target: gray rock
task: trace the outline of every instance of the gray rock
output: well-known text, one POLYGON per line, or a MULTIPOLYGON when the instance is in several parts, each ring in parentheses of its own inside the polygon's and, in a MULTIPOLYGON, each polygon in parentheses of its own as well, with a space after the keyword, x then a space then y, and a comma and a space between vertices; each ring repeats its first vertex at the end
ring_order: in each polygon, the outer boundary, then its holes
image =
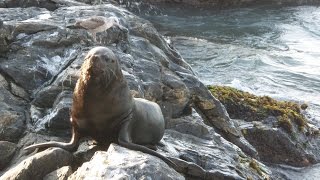
POLYGON ((253 146, 245 139, 243 137, 241 133, 234 125, 227 112, 225 108, 218 99, 213 96, 202 82, 194 75, 181 72, 175 72, 180 76, 182 80, 189 89, 191 93, 192 101, 195 108, 200 115, 207 124, 213 127, 219 132, 220 132, 222 136, 231 142, 238 146, 246 153, 253 157, 256 157, 257 152, 253 146))
POLYGON ((29 100, 29 94, 22 88, 14 83, 11 82, 10 85, 11 90, 12 94, 25 100, 29 100))
MULTIPOLYGON (((5 33, 4 38, 12 43, 6 46, 5 58, 1 59, 0 69, 3 76, 0 98, 6 104, 5 113, 11 108, 20 113, 24 111, 26 105, 30 105, 29 113, 32 121, 28 121, 28 131, 60 134, 58 129, 69 132, 68 127, 69 116, 68 109, 71 104, 71 94, 78 78, 78 73, 87 51, 93 47, 100 45, 108 47, 119 57, 122 69, 133 95, 157 102, 161 107, 167 122, 167 126, 176 130, 168 130, 164 138, 165 146, 159 147, 159 152, 171 157, 183 169, 179 169, 185 176, 208 179, 243 179, 251 177, 257 179, 270 176, 269 171, 261 163, 261 169, 266 170, 260 174, 249 166, 251 159, 244 155, 240 149, 228 141, 233 142, 250 155, 251 146, 242 139, 241 133, 232 122, 221 103, 210 94, 207 89, 197 78, 190 67, 183 59, 164 39, 150 23, 119 7, 109 5, 61 7, 52 12, 41 8, 7 8, 0 14, 0 18, 5 20, 5 26, 13 30, 5 33), (73 28, 73 23, 80 18, 87 18, 93 15, 107 16, 116 16, 120 22, 128 31, 113 27, 104 32, 97 33, 97 42, 86 30, 73 28), (24 90, 34 100, 30 103, 15 95, 23 96, 22 91, 14 91, 14 96, 9 87, 13 83, 24 90), (201 116, 190 116, 193 106, 201 116), (207 123, 211 127, 204 125, 203 121, 207 123)), ((103 159, 114 158, 116 156, 106 156, 102 151, 88 163, 81 166, 82 162, 88 160, 97 149, 85 148, 76 153, 76 162, 82 167, 71 177, 82 177, 87 174, 95 177, 96 172, 109 178, 111 174, 123 177, 137 176, 159 178, 163 177, 174 178, 184 178, 159 159, 148 155, 118 147, 113 145, 115 155, 122 158, 120 165, 124 167, 132 166, 132 168, 114 169, 119 166, 117 161, 105 162, 96 157, 101 155, 103 159), (104 173, 100 168, 99 163, 110 173, 104 173), (135 168, 148 168, 145 172, 135 168), (159 169, 160 165, 165 169, 159 169)), ((40 153, 33 156, 38 158, 25 159, 22 149, 10 164, 20 164, 6 173, 6 177, 21 171, 19 177, 26 178, 29 172, 38 173, 33 176, 39 179, 61 166, 69 165, 69 162, 60 162, 62 158, 52 154, 44 155, 40 153), (46 169, 34 170, 35 166, 44 166, 39 158, 50 162, 46 169), (24 170, 21 163, 28 163, 24 170)), ((18 146, 22 148, 33 143, 49 141, 54 138, 27 133, 25 137, 21 139, 18 146)), ((63 134, 65 142, 69 140, 70 136, 63 134)), ((65 155, 70 156, 61 150, 53 150, 65 155)))
MULTIPOLYGON (((146 0, 148 1, 143 1, 143 2, 155 4, 161 3, 165 3, 166 5, 170 5, 183 6, 188 5, 194 7, 194 6, 198 7, 207 8, 223 8, 240 7, 244 7, 262 5, 279 5, 277 6, 284 5, 310 5, 319 4, 319 1, 315 0, 268 0, 264 1, 252 0, 230 0, 226 1, 214 0, 201 0, 203 1, 195 0, 178 0, 180 1, 174 0, 146 0)), ((126 0, 122 3, 127 4, 129 4, 130 8, 131 6, 135 7, 132 5, 127 1, 126 0)))
POLYGON ((5 0, 7 1, 2 1, 0 4, 0 8, 6 8, 21 7, 25 8, 26 7, 30 7, 34 6, 37 7, 41 7, 46 8, 50 10, 53 10, 57 8, 57 6, 53 1, 43 0, 34 1, 22 0, 5 0))
POLYGON ((274 179, 294 180, 298 180, 305 179, 315 180, 320 179, 320 173, 319 175, 320 165, 318 164, 315 165, 301 168, 288 166, 284 165, 271 165, 270 168, 273 172, 274 176, 274 179))
POLYGON ((6 141, 0 141, 0 170, 1 170, 6 167, 9 163, 13 156, 16 151, 17 145, 14 143, 13 143, 6 141))
POLYGON ((36 125, 37 130, 43 130, 41 129, 47 128, 50 133, 62 136, 65 135, 70 135, 71 131, 70 118, 70 108, 72 104, 72 96, 71 92, 65 91, 62 92, 62 93, 58 95, 55 102, 54 102, 52 110, 47 115, 40 119, 33 119, 33 121, 36 125))
POLYGON ((72 162, 73 158, 72 154, 60 148, 52 148, 36 154, 26 159, 13 168, 11 169, 1 176, 2 179, 13 179, 17 180, 34 179, 41 179, 47 174, 60 167, 67 166, 65 165, 70 165, 72 162))
POLYGON ((71 166, 64 166, 46 175, 43 179, 44 180, 67 180, 70 175, 72 174, 72 170, 71 166))
MULTIPOLYGON (((53 112, 53 99, 64 89, 73 90, 77 77, 73 72, 77 72, 83 60, 83 55, 88 49, 80 46, 89 46, 93 43, 92 38, 87 32, 81 29, 68 29, 63 24, 71 23, 80 17, 71 13, 75 10, 82 11, 81 16, 84 18, 89 16, 93 13, 110 16, 110 12, 116 13, 122 25, 128 27, 130 35, 125 34, 120 30, 116 28, 111 28, 106 32, 98 33, 97 37, 104 45, 109 46, 115 50, 116 54, 121 57, 126 56, 118 49, 114 49, 112 44, 121 41, 130 45, 130 62, 125 62, 125 59, 121 60, 124 68, 134 79, 128 79, 130 85, 141 95, 145 98, 159 103, 162 107, 163 112, 167 118, 190 114, 190 108, 189 106, 193 99, 190 89, 174 71, 178 70, 192 75, 193 73, 190 67, 182 58, 178 53, 171 48, 150 23, 139 18, 122 9, 117 8, 109 5, 99 6, 98 10, 93 6, 84 6, 61 8, 49 14, 46 10, 41 9, 41 14, 31 7, 24 10, 29 14, 33 14, 27 22, 20 23, 20 22, 15 23, 9 14, 8 19, 12 19, 10 22, 16 29, 17 44, 27 45, 23 51, 29 51, 31 56, 25 60, 24 64, 19 64, 19 66, 12 66, 12 63, 18 63, 17 61, 23 53, 19 50, 13 54, 10 53, 8 58, 12 60, 2 63, 3 70, 24 88, 30 91, 40 87, 40 91, 35 91, 35 99, 33 104, 41 108, 45 108, 44 112, 53 112), (49 19, 34 21, 40 15, 49 17, 49 19), (71 44, 75 44, 81 49, 75 52, 75 48, 71 44), (31 69, 31 71, 24 71, 21 69, 31 69), (18 28, 22 25, 29 28, 18 28), (65 48, 56 48, 60 46, 65 48), (82 41, 85 43, 78 43, 82 41)), ((226 113, 219 110, 212 115, 207 117, 211 121, 215 120, 214 126, 223 126, 220 129, 226 133, 237 134, 235 128, 226 116, 226 113), (218 118, 213 119, 213 115, 218 118)), ((206 92, 206 86, 200 86, 201 91, 196 92, 192 90, 192 94, 206 92)), ((216 102, 215 109, 221 109, 222 105, 216 102)), ((33 120, 33 122, 38 122, 38 120, 33 120)))
POLYGON ((1 118, 0 125, 0 140, 3 141, 9 141, 14 142, 18 141, 18 140, 24 131, 25 129, 25 124, 24 120, 25 118, 23 113, 19 112, 0 109, 0 120, 1 118))
MULTIPOLYGON (((25 122, 26 118, 25 116, 26 102, 22 99, 19 98, 10 91, 12 89, 9 82, 5 79, 5 77, 0 74, 0 103, 1 101, 0 110, 0 141, 4 141, 17 142, 25 129, 25 122)), ((19 88, 20 90, 24 92, 25 91, 19 88)))
POLYGON ((65 141, 65 142, 70 140, 70 137, 65 138, 65 139, 57 137, 52 136, 48 136, 39 134, 31 133, 27 133, 26 135, 21 138, 17 145, 17 151, 15 155, 12 159, 10 163, 8 164, 8 168, 3 170, 6 171, 22 162, 23 161, 31 155, 31 153, 36 153, 36 151, 33 152, 29 151, 25 151, 24 148, 30 145, 37 143, 39 143, 51 141, 58 141, 62 142, 65 141))
POLYGON ((267 124, 260 122, 243 122, 241 126, 240 126, 245 135, 245 138, 258 150, 259 156, 262 161, 270 163, 283 164, 300 167, 304 166, 308 166, 320 161, 319 156, 320 145, 319 140, 315 139, 311 137, 305 137, 305 135, 300 133, 295 133, 289 134, 282 129, 278 127, 273 127, 267 124))
POLYGON ((192 116, 174 119, 168 124, 168 127, 175 130, 166 130, 164 140, 165 147, 158 147, 169 156, 174 156, 173 161, 181 168, 179 172, 196 179, 247 179, 245 178, 262 179, 268 177, 273 173, 264 165, 259 163, 263 173, 259 174, 250 168, 250 163, 255 160, 243 154, 243 153, 238 147, 227 141, 225 139, 215 132, 213 128, 204 124, 199 116, 195 114, 192 116))
POLYGON ((171 168, 164 162, 158 158, 152 156, 147 154, 142 153, 138 151, 132 151, 114 144, 111 144, 107 152, 97 151, 89 162, 84 163, 81 167, 70 176, 69 179, 151 179, 160 180, 164 179, 168 180, 173 179, 185 179, 182 175, 178 173, 171 168))

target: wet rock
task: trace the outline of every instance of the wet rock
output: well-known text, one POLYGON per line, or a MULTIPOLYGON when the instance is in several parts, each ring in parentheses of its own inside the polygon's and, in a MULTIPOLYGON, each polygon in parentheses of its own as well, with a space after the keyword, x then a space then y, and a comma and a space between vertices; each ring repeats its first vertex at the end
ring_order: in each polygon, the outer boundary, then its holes
POLYGON ((221 8, 240 7, 244 7, 251 6, 256 5, 254 6, 261 5, 311 5, 320 3, 316 0, 283 0, 279 1, 275 0, 260 1, 256 0, 231 0, 227 1, 213 0, 201 0, 203 1, 195 0, 178 0, 180 1, 174 0, 148 0, 143 2, 149 2, 154 4, 163 3, 170 5, 185 6, 185 5, 208 8, 221 8))
POLYGON ((0 109, 0 141, 5 141, 16 142, 20 139, 19 138, 25 129, 25 107, 26 103, 24 100, 17 97, 10 91, 10 82, 7 82, 7 81, 4 76, 3 77, 0 73, 0 100, 1 104, 0 109))
POLYGON ((76 171, 68 178, 73 179, 81 179, 85 178, 98 179, 134 179, 143 177, 147 179, 185 179, 182 175, 178 173, 171 168, 164 162, 158 158, 152 156, 147 154, 142 153, 138 151, 132 151, 114 144, 111 144, 107 152, 97 151, 90 161, 85 163, 76 171))
POLYGON ((320 174, 318 173, 320 168, 320 165, 318 164, 315 165, 301 168, 300 168, 283 165, 270 165, 270 169, 272 170, 274 175, 274 179, 295 180, 306 179, 311 179, 315 180, 320 179, 320 174))
POLYGON ((199 115, 194 114, 193 116, 184 117, 170 120, 169 128, 175 130, 167 130, 163 139, 165 147, 158 147, 169 156, 174 156, 174 162, 181 168, 179 172, 182 172, 186 175, 198 179, 244 179, 249 178, 258 179, 262 179, 271 175, 271 173, 265 165, 259 163, 259 167, 263 169, 263 173, 260 174, 250 167, 251 158, 247 156, 236 146, 227 141, 213 130, 213 128, 204 124, 199 115), (222 157, 221 154, 225 154, 222 157))
MULTIPOLYGON (((181 165, 183 174, 190 177, 202 178, 207 176, 211 178, 226 178, 243 179, 251 177, 255 179, 266 177, 270 174, 267 169, 263 175, 259 174, 249 166, 250 160, 237 146, 249 154, 252 149, 245 141, 229 117, 221 103, 210 94, 207 89, 197 78, 190 67, 183 59, 176 50, 172 48, 149 22, 138 17, 126 10, 112 5, 105 5, 93 6, 88 5, 84 6, 61 7, 52 12, 41 8, 6 8, 0 15, 1 19, 5 16, 5 24, 13 28, 14 32, 10 38, 11 44, 0 64, 1 71, 5 76, 3 92, 0 96, 9 107, 22 109, 28 102, 21 103, 16 91, 14 96, 10 91, 10 82, 15 84, 26 91, 33 99, 29 111, 31 121, 28 121, 28 131, 35 131, 45 134, 52 133, 66 137, 63 141, 69 141, 69 135, 59 133, 57 129, 67 130, 69 123, 69 108, 71 104, 71 95, 79 75, 79 70, 86 54, 94 46, 105 46, 109 48, 119 57, 123 72, 134 95, 154 101, 160 105, 165 117, 168 126, 180 132, 172 130, 167 131, 164 140, 166 146, 160 147, 158 151, 176 159, 175 161, 181 165), (124 31, 116 27, 112 27, 104 32, 97 33, 97 42, 87 30, 73 27, 74 22, 79 19, 89 18, 92 14, 106 17, 115 16, 128 31, 124 31), (190 115, 193 106, 201 116, 194 117, 190 115), (203 121, 216 129, 203 125, 203 121), (236 146, 227 141, 234 142, 236 146), (222 133, 222 137, 216 133, 222 133)), ((170 178, 182 177, 158 158, 122 148, 113 145, 114 151, 123 160, 106 162, 100 161, 101 159, 93 157, 91 162, 85 163, 72 177, 81 177, 88 175, 95 177, 96 172, 107 177, 112 173, 122 177, 129 176, 133 174, 144 175, 157 178, 164 177, 170 178), (129 161, 135 168, 118 170, 119 161, 124 168, 129 161), (103 173, 100 168, 99 163, 110 173, 103 173), (144 168, 145 167, 149 170, 141 173, 136 168, 144 168), (159 172, 162 176, 154 176, 159 172), (164 166, 165 171, 159 167, 164 166)), ((18 144, 21 148, 34 143, 45 142, 55 138, 28 133, 18 144)), ((85 148, 76 153, 76 164, 80 166, 83 162, 88 160, 97 149, 93 148, 85 148)), ((27 162, 21 150, 11 163, 27 162)), ((50 170, 40 170, 36 177, 40 178, 59 167, 51 168, 50 164, 50 170)), ((21 171, 20 175, 24 177, 29 170, 13 168, 11 173, 21 171)), ((49 163, 64 166, 69 163, 60 164, 61 158, 57 158, 49 163)), ((104 159, 115 158, 111 155, 105 156, 103 152, 98 152, 104 159)), ((33 169, 32 165, 27 165, 27 169, 33 169)), ((41 166, 42 162, 37 162, 41 166)))
POLYGON ((58 8, 60 6, 66 5, 71 6, 84 5, 86 4, 82 3, 72 0, 39 0, 35 1, 23 0, 8 0, 0 2, 0 8, 10 8, 19 7, 23 8, 30 7, 38 7, 45 8, 49 10, 54 10, 58 8))
POLYGON ((1 21, 2 23, 0 27, 0 48, 1 46, 0 51, 0 57, 3 57, 4 55, 9 49, 10 40, 12 36, 11 35, 12 30, 13 30, 11 26, 6 25, 1 21))
POLYGON ((44 180, 67 180, 70 175, 72 174, 72 170, 71 166, 64 166, 46 175, 43 179, 44 180))
MULTIPOLYGON (((12 159, 10 163, 9 162, 8 167, 7 169, 3 169, 6 171, 13 167, 14 167, 26 159, 31 155, 37 153, 37 151, 32 152, 33 151, 28 151, 24 150, 24 148, 33 144, 46 142, 53 141, 66 142, 70 141, 70 139, 71 137, 62 138, 58 137, 45 135, 33 133, 27 133, 26 135, 21 138, 17 144, 17 151, 15 155, 12 159)), ((39 149, 38 151, 43 150, 45 149, 39 149)), ((53 168, 52 172, 54 170, 53 168)))
POLYGON ((24 131, 25 127, 24 116, 25 115, 19 112, 4 110, 0 110, 0 140, 5 141, 9 141, 14 142, 18 141, 18 140, 24 131))
POLYGON ((17 144, 6 141, 0 141, 0 170, 1 170, 6 167, 9 163, 13 156, 16 151, 17 146, 15 145, 17 144))
POLYGON ((40 130, 46 128, 52 133, 54 134, 58 134, 61 136, 66 135, 70 135, 71 130, 70 119, 70 108, 72 104, 72 93, 68 91, 64 91, 58 95, 55 102, 54 103, 50 113, 49 113, 45 116, 39 119, 36 116, 34 120, 32 121, 36 124, 36 128, 40 130))
POLYGON ((75 157, 76 164, 79 166, 86 162, 90 161, 91 157, 92 158, 96 151, 104 151, 109 148, 108 147, 107 145, 97 145, 97 144, 93 139, 87 138, 82 138, 80 141, 77 151, 73 153, 75 157))
POLYGON ((258 96, 229 87, 217 86, 209 86, 209 88, 214 95, 224 104, 230 114, 231 117, 239 119, 235 120, 240 127, 245 137, 257 150, 261 160, 270 163, 285 164, 295 166, 308 166, 319 161, 320 142, 318 136, 318 135, 313 134, 318 131, 309 126, 307 118, 301 113, 302 111, 297 103, 284 101, 278 101, 267 96, 258 96))
POLYGON ((29 95, 25 90, 14 83, 11 83, 10 86, 11 86, 11 90, 12 94, 21 98, 25 100, 29 100, 29 95))
POLYGON ((194 107, 201 116, 206 123, 215 128, 219 132, 220 132, 222 136, 231 142, 238 146, 246 153, 253 157, 257 156, 257 152, 253 146, 248 142, 243 137, 241 133, 234 125, 227 112, 225 108, 218 99, 213 96, 202 82, 196 77, 194 75, 181 72, 176 72, 180 77, 185 84, 189 89, 191 93, 192 101, 194 107))
POLYGON ((60 167, 66 166, 71 164, 73 158, 72 154, 60 148, 52 148, 36 154, 26 159, 19 164, 15 167, 6 172, 2 177, 4 179, 17 179, 15 180, 24 179, 41 179, 47 174, 60 167))
POLYGON ((319 140, 316 146, 311 147, 310 143, 310 139, 303 137, 305 135, 293 134, 289 134, 279 128, 271 127, 260 122, 254 122, 252 123, 245 123, 241 126, 246 138, 257 150, 259 154, 260 159, 265 162, 280 164, 285 164, 293 166, 308 166, 315 163, 319 161, 318 153, 313 152, 319 150, 319 140), (311 151, 306 147, 308 146, 313 150, 311 151))

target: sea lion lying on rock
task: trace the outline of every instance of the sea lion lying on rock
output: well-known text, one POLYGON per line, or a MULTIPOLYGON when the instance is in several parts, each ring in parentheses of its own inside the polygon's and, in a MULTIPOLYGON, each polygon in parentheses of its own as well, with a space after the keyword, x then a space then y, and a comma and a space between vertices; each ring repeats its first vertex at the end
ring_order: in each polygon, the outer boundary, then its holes
POLYGON ((118 142, 120 145, 133 150, 138 150, 156 156, 160 158, 170 165, 174 167, 175 165, 172 161, 157 152, 144 146, 153 146, 159 142, 163 137, 165 126, 164 117, 158 104, 141 98, 133 98, 131 94, 126 80, 122 73, 118 58, 114 54, 111 50, 105 47, 95 47, 89 51, 81 68, 81 73, 76 85, 73 95, 73 104, 71 110, 72 140, 68 143, 56 142, 50 142, 32 145, 24 149, 28 149, 54 147, 59 147, 68 150, 72 150, 77 147, 81 136, 89 136, 102 143, 109 142, 118 142))

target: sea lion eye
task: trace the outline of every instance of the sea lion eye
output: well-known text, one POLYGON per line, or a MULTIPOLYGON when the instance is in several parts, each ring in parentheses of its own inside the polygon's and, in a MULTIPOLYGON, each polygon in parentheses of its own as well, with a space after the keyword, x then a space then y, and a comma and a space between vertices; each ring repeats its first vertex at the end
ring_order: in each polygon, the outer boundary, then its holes
POLYGON ((92 60, 94 60, 98 59, 98 56, 97 55, 93 55, 92 57, 91 55, 92 60))

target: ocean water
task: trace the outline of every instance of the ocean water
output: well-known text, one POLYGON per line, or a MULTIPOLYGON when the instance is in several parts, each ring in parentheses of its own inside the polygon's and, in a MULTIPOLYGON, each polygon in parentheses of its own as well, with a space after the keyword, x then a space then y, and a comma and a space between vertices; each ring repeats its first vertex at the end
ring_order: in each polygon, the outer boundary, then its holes
POLYGON ((161 33, 171 39, 173 45, 192 67, 203 83, 210 84, 227 85, 259 95, 267 95, 280 100, 287 100, 309 104, 307 112, 312 123, 319 125, 320 121, 320 7, 310 6, 301 6, 297 7, 257 7, 223 10, 192 9, 172 7, 158 8, 156 13, 144 13, 144 18, 150 20, 161 33))

